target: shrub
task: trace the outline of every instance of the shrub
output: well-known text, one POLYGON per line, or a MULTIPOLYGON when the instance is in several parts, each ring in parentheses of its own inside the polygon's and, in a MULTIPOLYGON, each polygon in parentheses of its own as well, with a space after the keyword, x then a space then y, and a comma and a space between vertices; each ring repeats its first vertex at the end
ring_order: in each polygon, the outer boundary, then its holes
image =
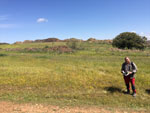
POLYGON ((146 46, 146 38, 144 37, 142 37, 136 34, 137 33, 129 32, 126 32, 122 33, 117 36, 113 39, 113 43, 112 44, 113 46, 121 49, 126 49, 124 48, 130 49, 134 49, 132 48, 139 49, 144 49, 146 46))
POLYGON ((79 49, 80 45, 80 42, 72 41, 70 42, 68 42, 66 43, 69 48, 74 49, 79 49))
POLYGON ((47 45, 43 48, 49 48, 49 46, 47 45))
POLYGON ((0 52, 0 57, 7 56, 6 54, 1 54, 0 52))

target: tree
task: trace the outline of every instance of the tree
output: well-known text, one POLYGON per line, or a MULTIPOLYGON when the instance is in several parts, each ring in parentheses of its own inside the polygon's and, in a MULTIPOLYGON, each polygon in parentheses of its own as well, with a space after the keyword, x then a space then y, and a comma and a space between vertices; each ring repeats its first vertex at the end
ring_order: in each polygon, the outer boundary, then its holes
POLYGON ((144 49, 146 46, 146 37, 142 37, 136 34, 137 33, 129 32, 124 32, 120 34, 113 39, 113 43, 112 44, 113 46, 121 49, 126 49, 124 48, 131 49, 135 48, 138 49, 144 49))

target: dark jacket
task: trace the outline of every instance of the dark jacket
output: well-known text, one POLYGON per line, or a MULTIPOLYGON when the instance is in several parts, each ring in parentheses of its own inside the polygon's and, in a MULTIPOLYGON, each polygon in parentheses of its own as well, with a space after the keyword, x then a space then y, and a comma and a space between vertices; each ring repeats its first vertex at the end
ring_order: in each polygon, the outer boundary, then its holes
POLYGON ((122 64, 121 73, 125 73, 132 72, 132 74, 128 75, 132 78, 136 77, 135 76, 136 71, 137 73, 137 67, 134 62, 132 62, 129 64, 128 64, 125 62, 122 64))

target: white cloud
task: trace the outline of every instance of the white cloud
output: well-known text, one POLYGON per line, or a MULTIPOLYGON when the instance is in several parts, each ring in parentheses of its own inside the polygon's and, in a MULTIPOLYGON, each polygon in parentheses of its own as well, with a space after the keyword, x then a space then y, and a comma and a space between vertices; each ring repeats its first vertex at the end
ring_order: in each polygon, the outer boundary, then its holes
POLYGON ((144 32, 142 32, 139 34, 143 36, 144 34, 144 32))
POLYGON ((14 24, 3 23, 3 21, 8 20, 10 15, 0 15, 0 23, 1 21, 0 25, 0 29, 13 28, 17 26, 14 24))
POLYGON ((149 34, 146 36, 149 41, 150 39, 150 34, 149 34))
POLYGON ((3 21, 8 19, 8 15, 1 15, 0 17, 0 21, 3 21))
POLYGON ((16 26, 13 24, 0 24, 0 29, 5 28, 12 28, 16 26))
POLYGON ((48 19, 44 18, 38 18, 37 21, 38 23, 47 22, 48 22, 48 19))
POLYGON ((137 32, 133 30, 133 31, 130 32, 136 33, 137 32))
POLYGON ((148 40, 150 40, 150 33, 146 33, 142 32, 141 31, 140 36, 143 36, 147 37, 148 40))

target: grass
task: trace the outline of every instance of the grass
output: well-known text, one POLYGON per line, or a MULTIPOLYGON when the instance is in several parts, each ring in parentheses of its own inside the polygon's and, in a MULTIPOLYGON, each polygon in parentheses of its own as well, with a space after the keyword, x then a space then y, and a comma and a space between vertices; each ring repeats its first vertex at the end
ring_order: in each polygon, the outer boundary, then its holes
POLYGON ((0 45, 1 50, 2 49, 11 48, 31 48, 29 47, 36 48, 42 48, 46 46, 53 47, 51 46, 64 45, 66 44, 63 42, 55 42, 49 43, 45 42, 43 43, 34 43, 20 44, 10 44, 6 45, 8 44, 4 45, 0 45))
MULTIPOLYGON (((129 50, 121 51, 114 48, 110 45, 106 44, 88 43, 84 42, 83 45, 85 49, 77 51, 73 53, 65 53, 61 54, 53 53, 26 53, 6 51, 1 51, 0 54, 0 100, 7 100, 17 102, 22 102, 45 103, 59 105, 88 105, 114 107, 118 107, 140 109, 146 109, 150 110, 150 81, 150 76, 149 78, 150 70, 150 56, 146 56, 150 51, 149 49, 142 51, 129 50), (134 98, 130 95, 126 95, 122 92, 125 91, 125 85, 122 76, 120 72, 121 65, 124 61, 124 56, 128 56, 138 65, 138 72, 136 78, 137 97, 134 98)), ((13 48, 17 47, 22 48, 40 47, 41 48, 47 45, 51 45, 51 43, 37 43, 32 44, 26 44, 12 45, 4 46, 0 45, 0 48, 13 48)), ((57 45, 65 45, 65 43, 54 43, 57 45)))

